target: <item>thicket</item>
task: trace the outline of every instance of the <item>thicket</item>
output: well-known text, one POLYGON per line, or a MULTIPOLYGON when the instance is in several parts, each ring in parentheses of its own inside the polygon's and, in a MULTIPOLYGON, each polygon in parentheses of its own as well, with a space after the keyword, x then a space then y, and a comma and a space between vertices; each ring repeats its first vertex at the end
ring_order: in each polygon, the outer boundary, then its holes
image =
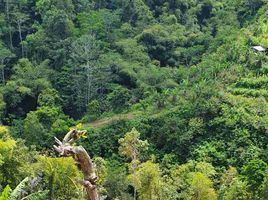
POLYGON ((61 138, 74 126, 88 130, 87 138, 81 138, 79 141, 93 157, 96 165, 99 192, 104 199, 129 199, 152 200, 161 199, 230 200, 267 199, 268 191, 268 158, 267 154, 268 106, 267 100, 268 96, 268 65, 266 53, 256 52, 250 47, 258 45, 268 48, 267 0, 113 0, 0 0, 0 173, 0 200, 15 199, 83 199, 85 195, 80 185, 76 181, 81 175, 71 158, 57 158, 53 149, 54 137, 61 138))

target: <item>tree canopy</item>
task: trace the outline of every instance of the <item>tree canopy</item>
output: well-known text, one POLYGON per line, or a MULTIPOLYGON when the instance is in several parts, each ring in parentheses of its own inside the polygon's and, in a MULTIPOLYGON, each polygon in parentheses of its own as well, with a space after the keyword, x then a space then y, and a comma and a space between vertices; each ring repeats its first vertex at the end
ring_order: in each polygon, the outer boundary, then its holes
POLYGON ((268 143, 268 59, 267 55, 268 41, 267 0, 74 0, 0 0, 0 200, 14 199, 56 199, 81 200, 85 198, 85 192, 77 179, 82 176, 74 162, 77 158, 58 158, 52 147, 56 136, 61 140, 70 129, 87 130, 87 135, 79 138, 75 145, 82 145, 93 159, 96 174, 101 178, 95 182, 101 199, 110 200, 251 200, 267 199, 268 191, 268 157, 267 153, 268 143), (253 46, 259 46, 266 50, 261 52, 254 50, 253 46))

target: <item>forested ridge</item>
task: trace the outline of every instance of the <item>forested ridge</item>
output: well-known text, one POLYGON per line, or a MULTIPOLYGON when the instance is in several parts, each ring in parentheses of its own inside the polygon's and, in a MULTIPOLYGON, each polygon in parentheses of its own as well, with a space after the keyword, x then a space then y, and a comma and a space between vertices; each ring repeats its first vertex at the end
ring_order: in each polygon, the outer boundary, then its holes
POLYGON ((53 148, 56 136, 60 141, 69 130, 87 130, 87 134, 79 136, 76 145, 82 145, 93 159, 97 179, 97 190, 102 200, 268 200, 268 61, 267 52, 254 50, 254 46, 268 47, 268 0, 45 0, 0 0, 0 200, 79 200, 86 199, 85 191, 78 181, 82 176, 75 159, 68 157, 60 157, 53 148))

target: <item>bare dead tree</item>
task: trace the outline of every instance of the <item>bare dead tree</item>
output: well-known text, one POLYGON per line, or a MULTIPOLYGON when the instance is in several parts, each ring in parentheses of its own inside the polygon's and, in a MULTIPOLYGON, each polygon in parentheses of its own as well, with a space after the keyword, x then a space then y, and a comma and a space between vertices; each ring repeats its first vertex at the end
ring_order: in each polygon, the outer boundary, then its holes
POLYGON ((71 156, 74 158, 82 172, 84 176, 84 180, 78 181, 85 187, 87 195, 87 200, 99 200, 99 195, 97 190, 96 183, 97 177, 94 171, 94 166, 92 160, 85 149, 81 146, 75 146, 74 144, 75 140, 79 138, 86 133, 86 131, 82 131, 74 129, 73 129, 66 134, 62 141, 61 141, 55 137, 55 140, 58 145, 59 146, 53 145, 53 146, 56 151, 62 156, 71 156))

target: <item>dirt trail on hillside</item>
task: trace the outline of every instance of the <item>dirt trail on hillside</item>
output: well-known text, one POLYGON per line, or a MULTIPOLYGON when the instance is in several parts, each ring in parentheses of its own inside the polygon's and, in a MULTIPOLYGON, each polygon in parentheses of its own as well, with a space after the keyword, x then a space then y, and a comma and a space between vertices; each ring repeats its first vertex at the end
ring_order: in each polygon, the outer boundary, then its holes
POLYGON ((104 118, 99 120, 97 120, 93 122, 83 124, 83 128, 101 128, 106 126, 112 123, 113 122, 121 120, 131 120, 133 119, 138 115, 133 113, 128 113, 126 114, 120 114, 109 117, 104 118))

